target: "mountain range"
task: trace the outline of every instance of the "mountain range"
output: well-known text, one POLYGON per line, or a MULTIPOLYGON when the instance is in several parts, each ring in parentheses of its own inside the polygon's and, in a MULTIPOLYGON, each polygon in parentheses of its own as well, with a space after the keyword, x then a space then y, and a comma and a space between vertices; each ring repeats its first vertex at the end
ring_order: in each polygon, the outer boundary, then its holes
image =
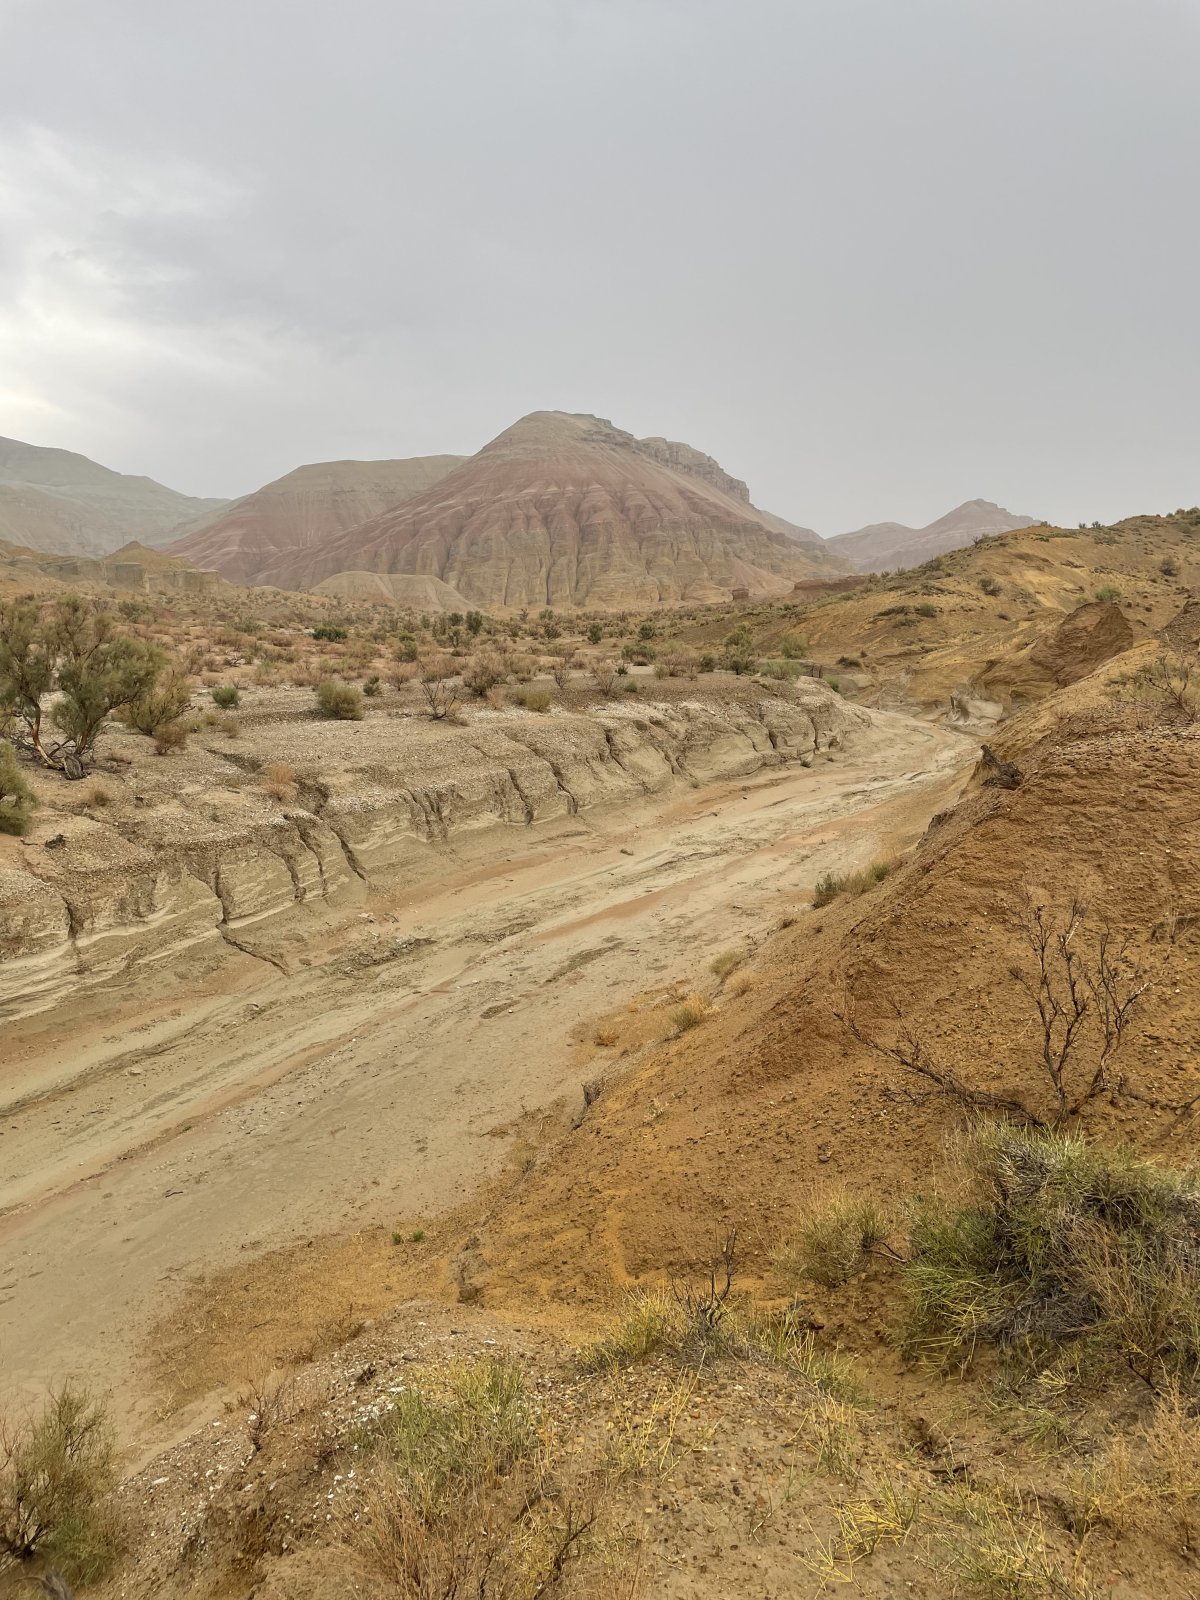
POLYGON ((239 584, 300 588, 433 608, 567 606, 629 608, 785 592, 797 580, 915 564, 984 535, 1030 525, 987 500, 969 501, 923 529, 880 523, 829 539, 753 505, 746 485, 701 450, 658 436, 640 439, 600 417, 543 410, 522 418, 473 456, 444 455, 380 461, 333 461, 305 465, 234 501, 185 496, 150 479, 118 473, 74 453, 0 438, 0 540, 60 555, 104 556, 132 539, 172 553, 239 584))
POLYGON ((32 445, 0 436, 0 540, 58 555, 98 556, 111 553, 132 539, 154 548, 170 542, 199 518, 207 518, 227 503, 223 500, 185 496, 147 477, 118 473, 74 452, 32 445))
POLYGON ((964 503, 935 521, 921 528, 912 528, 897 522, 882 522, 830 538, 827 543, 830 550, 847 561, 858 571, 867 572, 917 566, 937 555, 972 544, 976 538, 1033 526, 1035 519, 1013 514, 991 501, 975 499, 964 503))

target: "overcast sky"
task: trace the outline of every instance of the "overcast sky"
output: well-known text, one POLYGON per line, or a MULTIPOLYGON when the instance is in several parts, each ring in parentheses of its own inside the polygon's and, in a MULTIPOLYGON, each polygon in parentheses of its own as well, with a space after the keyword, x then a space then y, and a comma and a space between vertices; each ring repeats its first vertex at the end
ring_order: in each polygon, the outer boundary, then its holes
POLYGON ((1200 0, 0 0, 0 434, 71 448, 192 493, 236 495, 307 460, 473 451, 530 409, 594 411, 631 430, 685 439, 749 482, 756 503, 828 534, 881 518, 923 523, 972 495, 1069 523, 1200 502, 1200 0))

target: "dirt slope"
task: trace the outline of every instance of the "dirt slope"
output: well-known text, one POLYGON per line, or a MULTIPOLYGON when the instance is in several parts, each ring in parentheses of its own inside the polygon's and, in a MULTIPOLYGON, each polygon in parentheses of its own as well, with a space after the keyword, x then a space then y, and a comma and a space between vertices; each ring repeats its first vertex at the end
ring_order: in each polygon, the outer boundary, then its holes
POLYGON ((447 455, 380 461, 335 461, 304 465, 224 508, 218 515, 195 528, 172 549, 199 567, 212 568, 234 583, 253 585, 268 571, 284 572, 307 558, 312 548, 425 490, 463 462, 463 457, 447 455))
POLYGON ((532 1295, 587 1302, 632 1279, 694 1272, 724 1229, 739 1227, 751 1270, 764 1267, 808 1184, 837 1180, 882 1197, 917 1187, 946 1135, 963 1121, 962 1107, 854 1037, 835 1013, 853 1015, 866 1034, 888 1044, 899 1034, 893 1001, 932 1059, 974 1089, 1015 1096, 1044 1113, 1050 1104, 1031 1007, 1009 969, 1031 961, 1017 923, 1022 885, 1061 913, 1077 894, 1090 904, 1087 943, 1106 921, 1150 982, 1119 1069, 1144 1100, 1117 1092, 1101 1098, 1079 1120, 1086 1129, 1129 1139, 1161 1157, 1187 1159, 1195 1129, 1146 1102, 1185 1101, 1200 1092, 1195 1040, 1200 1010, 1200 728, 1165 723, 1144 709, 1110 702, 1103 681, 1086 680, 1012 725, 997 748, 1018 760, 1026 778, 1013 792, 976 783, 956 810, 932 824, 913 861, 864 898, 806 912, 755 961, 755 988, 624 1078, 493 1220, 473 1257, 475 1290, 493 1304, 518 1303, 532 1295))
POLYGON ((281 560, 263 574, 264 581, 292 587, 312 586, 342 571, 435 575, 479 607, 565 606, 618 607, 728 598, 740 587, 754 593, 788 590, 795 578, 840 566, 820 544, 802 542, 751 506, 745 487, 699 451, 664 440, 639 441, 600 418, 540 411, 523 419, 434 486, 395 509, 324 543, 303 561, 281 560))
POLYGON ((132 539, 153 546, 167 543, 185 524, 226 504, 221 499, 202 499, 183 495, 146 477, 118 473, 73 452, 30 445, 20 441, 0 438, 0 540, 32 549, 67 556, 102 556, 132 539))

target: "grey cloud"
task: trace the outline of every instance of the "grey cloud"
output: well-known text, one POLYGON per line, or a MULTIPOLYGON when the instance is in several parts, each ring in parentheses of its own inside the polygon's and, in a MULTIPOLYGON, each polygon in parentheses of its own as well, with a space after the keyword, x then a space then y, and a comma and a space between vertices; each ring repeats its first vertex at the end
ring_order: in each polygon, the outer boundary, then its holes
POLYGON ((828 532, 889 516, 920 524, 971 494, 1068 521, 1196 501, 1199 331, 1193 275, 1200 229, 1192 201, 1200 152, 1198 0, 476 0, 183 0, 44 0, 0 7, 0 431, 69 446, 197 493, 239 492, 305 459, 474 449, 521 413, 544 405, 600 411, 631 430, 684 437, 748 480, 759 503, 828 532))

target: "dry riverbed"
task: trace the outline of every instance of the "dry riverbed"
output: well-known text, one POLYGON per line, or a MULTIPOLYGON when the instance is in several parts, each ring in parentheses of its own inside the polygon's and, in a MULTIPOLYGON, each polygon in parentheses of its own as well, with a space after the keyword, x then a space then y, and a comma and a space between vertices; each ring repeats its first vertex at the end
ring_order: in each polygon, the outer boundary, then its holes
POLYGON ((525 1120, 552 1106, 568 1117, 582 1100, 578 1045, 590 1021, 651 987, 692 981, 719 951, 748 946, 806 899, 818 875, 888 855, 912 843, 955 787, 974 750, 959 734, 897 715, 878 713, 841 750, 695 789, 679 782, 656 796, 512 829, 491 859, 462 859, 447 847, 443 872, 414 886, 371 890, 344 922, 318 930, 302 955, 277 966, 235 950, 182 986, 175 969, 147 967, 126 991, 100 992, 10 1027, 0 1127, 0 1361, 9 1387, 32 1395, 47 1381, 77 1371, 110 1390, 126 1436, 152 1437, 159 1400, 140 1379, 134 1355, 146 1330, 192 1278, 279 1244, 397 1218, 435 1217, 498 1170, 525 1120))

